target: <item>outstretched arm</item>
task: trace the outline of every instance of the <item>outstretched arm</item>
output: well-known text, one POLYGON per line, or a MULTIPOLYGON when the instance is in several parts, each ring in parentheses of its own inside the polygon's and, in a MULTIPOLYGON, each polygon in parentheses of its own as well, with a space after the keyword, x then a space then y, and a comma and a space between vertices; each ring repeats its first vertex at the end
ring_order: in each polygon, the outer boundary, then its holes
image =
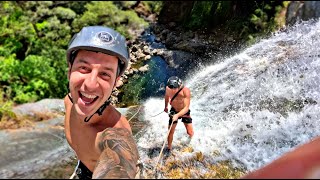
POLYGON ((94 170, 93 174, 93 178, 99 178, 97 179, 108 178, 114 179, 125 178, 134 179, 138 168, 136 167, 139 157, 137 147, 135 142, 131 133, 128 129, 122 128, 107 128, 102 134, 99 141, 98 146, 101 153, 94 170))
POLYGON ((287 153, 283 155, 279 158, 267 165, 257 170, 246 175, 241 178, 248 179, 252 179, 250 178, 259 179, 266 178, 271 179, 275 178, 296 179, 300 179, 305 178, 309 179, 316 178, 320 178, 320 135, 318 137, 309 142, 299 146, 292 151, 287 153))

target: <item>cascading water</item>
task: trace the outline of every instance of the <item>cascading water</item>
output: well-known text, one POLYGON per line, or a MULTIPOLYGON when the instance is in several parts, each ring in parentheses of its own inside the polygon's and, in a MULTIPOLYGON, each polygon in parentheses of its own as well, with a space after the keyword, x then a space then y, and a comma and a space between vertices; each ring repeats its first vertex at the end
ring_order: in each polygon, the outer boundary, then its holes
MULTIPOLYGON (((299 145, 307 142, 320 134, 319 126, 320 110, 320 80, 319 76, 320 70, 320 21, 311 21, 298 24, 284 31, 275 33, 272 37, 265 39, 234 56, 215 64, 199 70, 197 74, 191 74, 185 81, 186 86, 190 88, 192 95, 190 108, 195 134, 190 144, 194 150, 194 153, 199 151, 212 158, 212 162, 230 159, 234 167, 242 167, 248 171, 252 171, 263 166, 299 145), (219 155, 213 155, 217 150, 219 155)), ((164 110, 164 99, 150 98, 144 104, 145 113, 144 118, 148 123, 147 128, 142 131, 137 142, 142 161, 154 165, 163 143, 166 139, 168 124, 168 115, 164 113, 154 117, 150 117, 164 110)), ((173 146, 173 151, 178 150, 187 134, 180 119, 174 135, 173 146)), ((181 158, 191 155, 180 151, 181 158)))

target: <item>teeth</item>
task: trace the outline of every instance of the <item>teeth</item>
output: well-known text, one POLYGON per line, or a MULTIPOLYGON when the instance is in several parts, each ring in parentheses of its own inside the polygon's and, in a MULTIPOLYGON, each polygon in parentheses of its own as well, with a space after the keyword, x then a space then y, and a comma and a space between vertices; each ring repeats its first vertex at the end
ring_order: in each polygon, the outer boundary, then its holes
POLYGON ((92 95, 90 95, 83 92, 80 93, 87 98, 93 99, 97 97, 98 96, 92 95))

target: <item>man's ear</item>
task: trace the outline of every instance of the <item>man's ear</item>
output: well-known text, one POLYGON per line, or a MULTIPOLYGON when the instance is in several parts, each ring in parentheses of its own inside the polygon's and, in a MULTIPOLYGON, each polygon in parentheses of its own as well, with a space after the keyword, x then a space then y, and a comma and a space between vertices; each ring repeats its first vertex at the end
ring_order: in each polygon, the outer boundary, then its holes
POLYGON ((113 88, 117 87, 116 86, 117 81, 119 81, 121 77, 122 76, 118 76, 115 80, 115 82, 113 88))

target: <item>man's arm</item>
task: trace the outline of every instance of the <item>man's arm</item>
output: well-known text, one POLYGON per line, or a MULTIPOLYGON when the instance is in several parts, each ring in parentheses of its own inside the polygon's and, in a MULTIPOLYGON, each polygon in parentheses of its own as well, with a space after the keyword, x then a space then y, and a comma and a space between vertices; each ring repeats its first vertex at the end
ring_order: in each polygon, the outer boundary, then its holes
POLYGON ((244 176, 242 179, 265 179, 263 178, 272 179, 276 178, 279 179, 300 179, 305 178, 307 179, 320 178, 320 172, 319 174, 320 168, 320 135, 311 141, 297 147, 291 151, 283 155, 277 159, 273 161, 267 165, 244 176))
POLYGON ((169 96, 167 92, 168 92, 168 87, 166 87, 165 98, 165 106, 164 111, 167 112, 168 112, 167 105, 168 107, 169 97, 169 96))
POLYGON ((97 179, 108 178, 116 179, 123 178, 129 178, 134 179, 137 171, 137 167, 136 167, 139 156, 136 144, 130 131, 124 128, 107 128, 101 135, 100 139, 98 143, 99 149, 101 153, 94 170, 93 174, 93 178, 99 178, 97 179))

